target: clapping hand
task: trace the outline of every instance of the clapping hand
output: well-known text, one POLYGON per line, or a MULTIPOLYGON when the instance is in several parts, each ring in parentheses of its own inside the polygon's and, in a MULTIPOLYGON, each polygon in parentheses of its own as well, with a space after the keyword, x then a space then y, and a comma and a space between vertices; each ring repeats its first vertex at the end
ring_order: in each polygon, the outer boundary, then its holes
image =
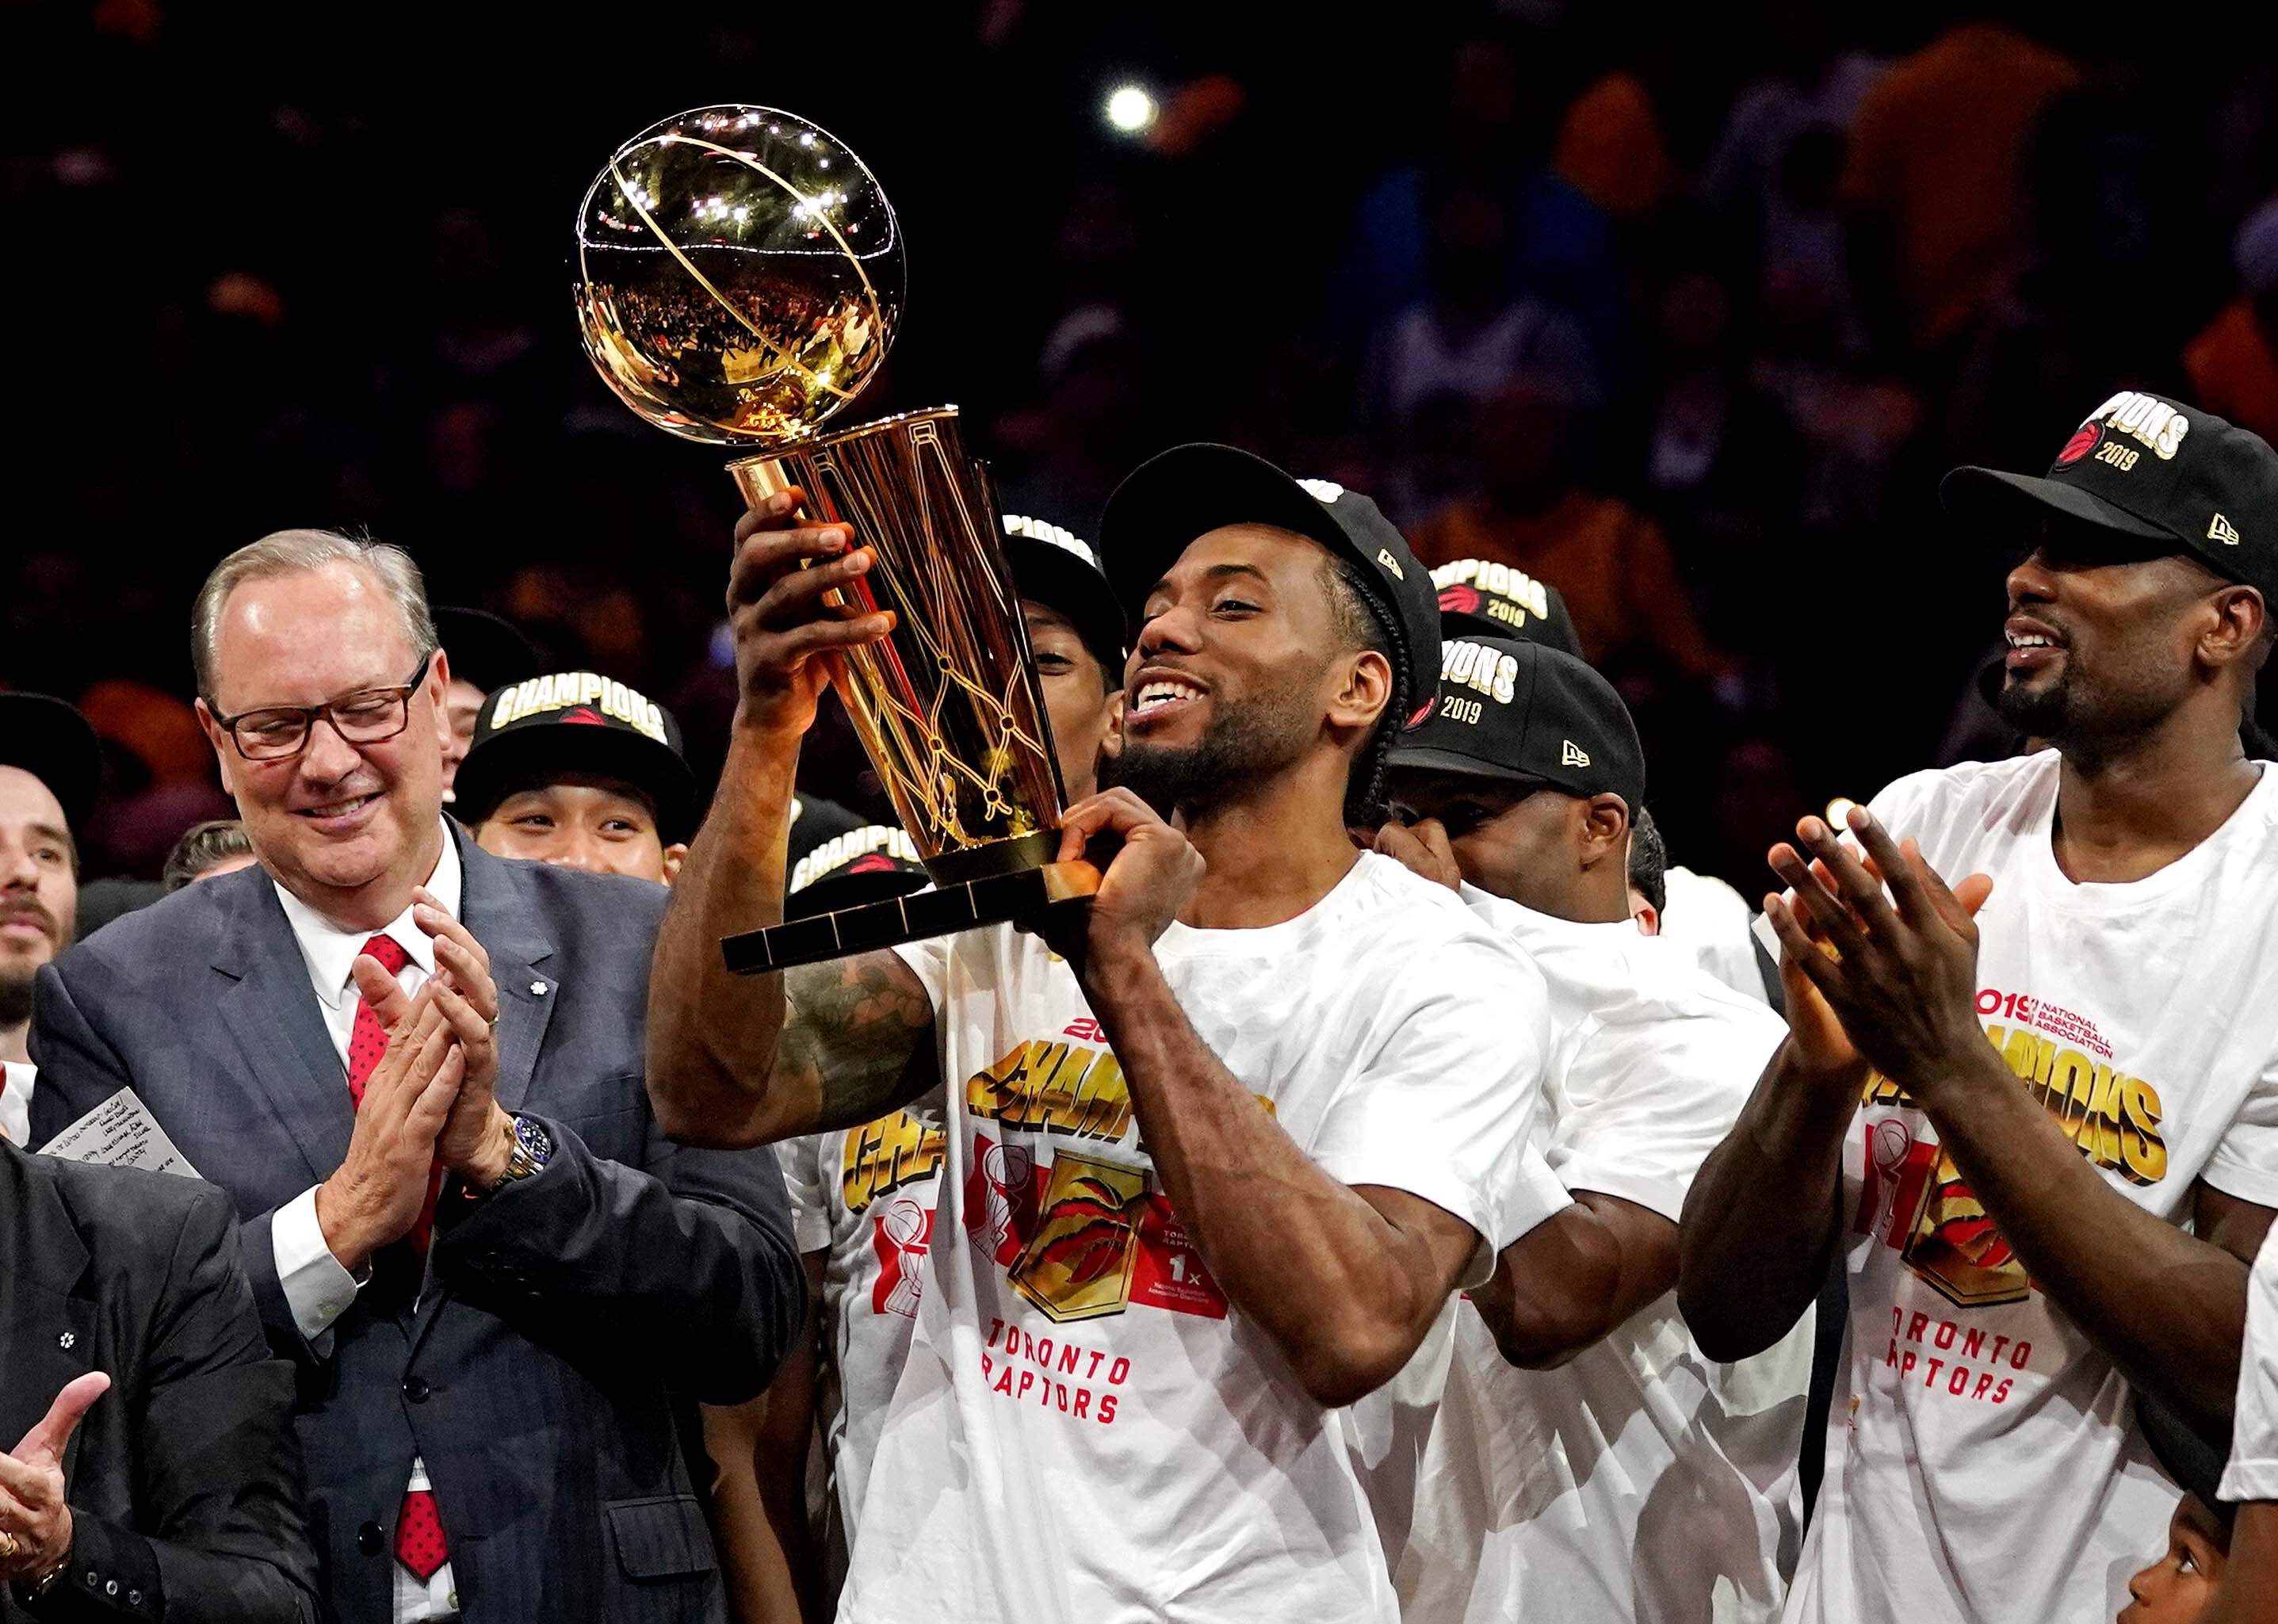
POLYGON ((1844 847, 1826 822, 1809 817, 1798 823, 1798 847, 1781 843, 1770 853, 1770 866, 1792 888, 1793 900, 1768 896, 1764 911, 1783 947, 1782 971, 1793 1039, 1806 1066, 1816 1074, 1856 1081, 1868 1064, 1919 1095, 1984 1045, 1975 1009, 1977 934, 1973 918, 1990 895, 1993 883, 1985 874, 1970 874, 1952 888, 1928 865, 1913 839, 1899 844, 1865 808, 1854 808, 1847 822, 1866 849, 1863 858, 1844 847))
POLYGON ((93 1371, 70 1381, 57 1394, 47 1413, 0 1461, 0 1583, 31 1584, 41 1581, 69 1558, 73 1542, 73 1524, 62 1462, 68 1441, 86 1412, 111 1385, 109 1375, 93 1371))

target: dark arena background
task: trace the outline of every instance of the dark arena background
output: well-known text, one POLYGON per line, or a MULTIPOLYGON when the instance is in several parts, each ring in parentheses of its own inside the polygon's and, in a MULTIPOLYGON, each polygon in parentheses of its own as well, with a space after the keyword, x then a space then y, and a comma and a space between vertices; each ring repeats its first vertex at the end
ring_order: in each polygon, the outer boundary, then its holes
MULTIPOLYGON (((1589 652, 1630 698, 1655 768, 1649 795, 1675 858, 1762 894, 1763 850, 1801 807, 1869 792, 1910 766, 2009 748, 1972 680, 1999 636, 2003 560, 1938 515, 1936 476, 1959 461, 2038 469, 2110 388, 2169 390, 2267 435, 2278 429, 2278 224, 2254 213, 2278 187, 2278 69, 2215 11, 2167 30, 2148 7, 1647 6, 1553 0, 1364 8, 950 0, 915 5, 325 6, 19 0, 0 6, 0 209, 11 394, 7 538, 0 568, 0 683, 74 698, 106 737, 111 770, 85 872, 149 877, 182 827, 227 811, 189 710, 182 606, 225 551, 284 525, 348 528, 403 544, 424 566, 436 603, 486 606, 521 623, 562 663, 607 670, 672 705, 708 774, 733 698, 715 628, 735 496, 715 451, 656 434, 607 394, 577 347, 569 264, 574 205, 614 144, 677 109, 738 100, 795 110, 862 154, 897 206, 909 241, 910 302, 889 370, 846 420, 953 399, 1013 508, 1089 533, 1112 480, 1158 446, 1217 436, 1376 495, 1428 557, 1435 537, 1519 534, 1565 560, 1589 652), (1904 120, 1856 121, 1866 87, 1953 27, 1999 11, 2015 35, 2000 83, 1927 82, 1904 120)), ((885 811, 844 729, 809 751, 814 789, 885 811)))

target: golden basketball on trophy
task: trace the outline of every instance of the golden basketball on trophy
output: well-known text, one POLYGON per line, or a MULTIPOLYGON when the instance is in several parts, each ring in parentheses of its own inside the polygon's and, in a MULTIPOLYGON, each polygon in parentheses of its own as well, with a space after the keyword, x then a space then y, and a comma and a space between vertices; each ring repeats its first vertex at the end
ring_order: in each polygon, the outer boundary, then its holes
POLYGON ((845 654, 833 683, 936 888, 748 934, 722 943, 730 969, 758 973, 1018 917, 1097 887, 1089 865, 1054 863, 1063 797, 1042 697, 986 469, 964 452, 956 407, 944 406, 822 433, 884 362, 905 300, 905 256, 897 219, 875 178, 847 147, 812 123, 774 109, 723 104, 664 119, 617 149, 588 189, 578 212, 576 299, 585 347, 606 383, 642 418, 684 438, 751 448, 728 468, 748 505, 796 484, 816 522, 849 523, 876 561, 838 605, 850 615, 891 609, 896 625, 887 641, 845 654))

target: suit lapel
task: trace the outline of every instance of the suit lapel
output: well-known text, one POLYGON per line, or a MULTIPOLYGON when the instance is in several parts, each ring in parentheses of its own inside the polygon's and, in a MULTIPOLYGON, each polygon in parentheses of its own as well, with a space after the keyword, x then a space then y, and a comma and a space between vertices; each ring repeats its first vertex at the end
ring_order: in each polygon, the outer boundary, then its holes
POLYGON ((248 1057, 250 1076, 296 1144, 316 1181, 330 1177, 346 1157, 353 1126, 353 1106, 347 1091, 345 1070, 325 1025, 304 960, 273 888, 264 881, 239 888, 232 915, 215 953, 214 967, 231 980, 218 999, 218 1013, 248 1057))
POLYGON ((463 880, 461 919, 486 949, 500 999, 498 1103, 509 1113, 524 1105, 558 995, 557 981, 549 970, 554 947, 529 893, 527 865, 493 858, 469 841, 461 840, 463 880))
MULTIPOLYGON (((0 1449, 11 1449, 45 1413, 62 1386, 92 1369, 96 1316, 95 1301, 80 1293, 89 1260, 87 1250, 52 1180, 37 1162, 0 1141, 0 1449)), ((66 1477, 77 1460, 76 1434, 65 1452, 66 1477)))
MULTIPOLYGON (((462 892, 458 917, 489 955, 491 974, 499 995, 499 1070, 494 1094, 501 1108, 512 1114, 525 1102, 559 992, 558 981, 547 971, 554 949, 530 894, 526 865, 493 858, 455 833, 462 865, 462 892)), ((414 1358, 449 1293, 432 1288, 422 1294, 412 1332, 414 1358)))
POLYGON ((328 1177, 345 1159, 353 1126, 353 1107, 347 1092, 345 1071, 323 1020, 305 963, 271 884, 242 886, 215 957, 215 968, 233 980, 218 1002, 219 1014, 248 1056, 251 1077, 295 1142, 317 1181, 328 1177))

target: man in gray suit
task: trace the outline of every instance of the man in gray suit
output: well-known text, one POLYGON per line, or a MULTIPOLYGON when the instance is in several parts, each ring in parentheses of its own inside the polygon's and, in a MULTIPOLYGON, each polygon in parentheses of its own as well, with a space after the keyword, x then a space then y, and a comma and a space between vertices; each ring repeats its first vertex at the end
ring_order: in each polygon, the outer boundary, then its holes
POLYGON ((690 1402, 737 1403, 759 1391, 801 1320, 804 1286, 778 1173, 768 1156, 677 1148, 661 1136, 643 1097, 644 1012, 651 946, 665 894, 636 881, 492 858, 444 823, 440 785, 448 665, 435 639, 417 568, 397 549, 295 530, 242 548, 215 568, 193 614, 201 713, 263 866, 184 889, 42 971, 34 996, 35 1141, 130 1086, 196 1169, 229 1192, 243 1221, 246 1262, 271 1341, 295 1357, 314 1536, 333 1607, 346 1622, 723 1620, 723 1589, 674 1421, 690 1402))

